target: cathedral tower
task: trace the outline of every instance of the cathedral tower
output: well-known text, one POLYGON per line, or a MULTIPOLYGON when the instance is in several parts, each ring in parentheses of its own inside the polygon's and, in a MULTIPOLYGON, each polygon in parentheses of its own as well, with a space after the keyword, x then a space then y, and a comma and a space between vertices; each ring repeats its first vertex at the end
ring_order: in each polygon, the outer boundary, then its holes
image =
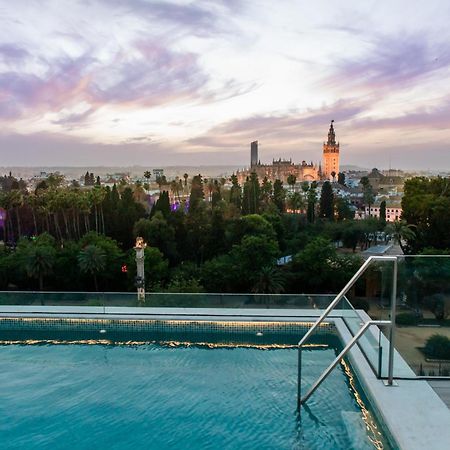
POLYGON ((340 171, 339 164, 339 143, 336 143, 335 133, 333 124, 335 120, 332 120, 330 126, 327 142, 323 144, 323 164, 322 166, 323 178, 327 180, 332 178, 332 174, 334 171, 335 178, 340 171))

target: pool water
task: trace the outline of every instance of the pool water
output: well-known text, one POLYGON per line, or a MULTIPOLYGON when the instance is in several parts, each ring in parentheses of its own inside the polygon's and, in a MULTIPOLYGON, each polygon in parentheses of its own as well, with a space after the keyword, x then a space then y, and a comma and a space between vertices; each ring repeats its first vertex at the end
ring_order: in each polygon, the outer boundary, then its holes
MULTIPOLYGON (((340 365, 314 394, 299 417, 296 413, 297 350, 291 347, 265 350, 253 347, 224 347, 212 345, 186 345, 130 342, 117 345, 107 342, 55 339, 51 342, 1 337, 3 343, 0 347, 0 384, 2 391, 0 406, 0 443, 2 449, 217 449, 350 449, 391 448, 382 435, 380 427, 374 420, 348 366, 340 365)), ((337 348, 330 346, 304 351, 303 360, 304 389, 311 384, 336 355, 337 348)))

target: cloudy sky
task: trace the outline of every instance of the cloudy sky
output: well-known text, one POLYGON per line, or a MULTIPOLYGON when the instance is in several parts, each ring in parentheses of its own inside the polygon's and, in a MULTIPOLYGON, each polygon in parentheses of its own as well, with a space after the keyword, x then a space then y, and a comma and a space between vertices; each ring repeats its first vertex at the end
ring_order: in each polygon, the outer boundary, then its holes
POLYGON ((0 0, 0 165, 141 165, 249 164, 249 141, 259 139, 261 161, 270 161, 272 157, 292 157, 294 161, 319 160, 330 120, 334 118, 343 164, 386 167, 450 169, 450 1, 356 0, 194 0, 0 0))

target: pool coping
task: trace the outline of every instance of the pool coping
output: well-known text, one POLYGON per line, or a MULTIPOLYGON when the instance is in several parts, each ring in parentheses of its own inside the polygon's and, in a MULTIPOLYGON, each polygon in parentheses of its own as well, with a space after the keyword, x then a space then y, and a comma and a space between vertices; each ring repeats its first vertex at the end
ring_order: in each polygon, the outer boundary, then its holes
MULTIPOLYGON (((431 387, 425 380, 398 380, 395 387, 387 387, 382 380, 378 380, 359 347, 355 345, 347 355, 368 398, 400 449, 413 450, 427 448, 435 450, 446 450, 450 441, 450 411, 431 387), (424 407, 428 413, 423 415, 424 407)), ((194 308, 156 308, 100 307, 46 306, 2 306, 0 308, 0 318, 61 318, 135 320, 173 320, 218 321, 257 321, 294 322, 315 321, 323 311, 315 309, 282 309, 194 308)), ((348 313, 344 310, 334 310, 326 321, 334 324, 340 337, 346 342, 352 337, 343 319, 348 313)), ((394 359, 396 367, 400 367, 402 374, 415 375, 397 351, 394 359)), ((358 311, 363 322, 370 318, 362 311, 358 311)), ((377 336, 373 326, 369 331, 377 336)))

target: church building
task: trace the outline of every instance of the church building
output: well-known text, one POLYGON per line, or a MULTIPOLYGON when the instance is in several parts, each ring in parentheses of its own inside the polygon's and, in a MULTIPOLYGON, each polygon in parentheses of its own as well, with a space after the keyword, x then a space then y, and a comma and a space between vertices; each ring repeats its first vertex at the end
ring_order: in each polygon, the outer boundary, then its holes
POLYGON ((336 143, 334 127, 332 119, 329 131, 327 142, 323 144, 323 165, 304 161, 300 164, 293 164, 292 159, 286 160, 278 159, 274 159, 271 164, 261 164, 258 155, 258 141, 251 142, 251 161, 250 168, 240 171, 236 173, 239 183, 244 183, 251 173, 255 172, 261 182, 266 176, 272 182, 278 179, 287 185, 287 180, 290 175, 294 175, 297 182, 307 182, 331 179, 339 174, 339 143, 336 143))

